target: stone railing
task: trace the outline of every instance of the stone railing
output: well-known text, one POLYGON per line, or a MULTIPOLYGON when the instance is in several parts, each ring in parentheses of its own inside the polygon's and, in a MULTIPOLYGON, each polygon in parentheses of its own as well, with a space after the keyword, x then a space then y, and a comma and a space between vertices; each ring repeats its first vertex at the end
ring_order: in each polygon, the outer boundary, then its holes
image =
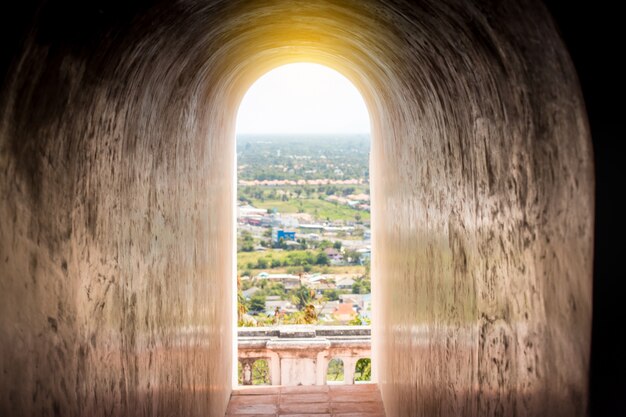
POLYGON ((242 367, 244 385, 252 385, 252 370, 254 362, 260 359, 268 360, 271 385, 325 385, 330 359, 342 359, 344 370, 344 384, 353 384, 356 364, 359 359, 371 357, 371 328, 367 326, 310 326, 288 325, 290 326, 245 328, 238 328, 238 358, 242 367))

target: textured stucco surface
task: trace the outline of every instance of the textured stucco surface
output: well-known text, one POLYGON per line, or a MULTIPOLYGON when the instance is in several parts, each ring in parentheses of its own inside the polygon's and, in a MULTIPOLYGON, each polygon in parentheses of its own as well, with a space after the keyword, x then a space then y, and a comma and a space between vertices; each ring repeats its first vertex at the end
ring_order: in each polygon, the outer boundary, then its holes
POLYGON ((574 70, 547 13, 537 1, 424 1, 411 4, 400 1, 193 1, 130 5, 120 2, 95 6, 51 1, 40 5, 1 90, 0 151, 0 415, 147 415, 222 416, 232 383, 232 328, 234 121, 237 105, 248 87, 260 74, 282 63, 305 60, 326 64, 343 72, 364 93, 372 118, 373 269, 376 313, 374 329, 376 371, 388 416, 578 416, 585 415, 591 310, 593 183, 589 133, 574 70))

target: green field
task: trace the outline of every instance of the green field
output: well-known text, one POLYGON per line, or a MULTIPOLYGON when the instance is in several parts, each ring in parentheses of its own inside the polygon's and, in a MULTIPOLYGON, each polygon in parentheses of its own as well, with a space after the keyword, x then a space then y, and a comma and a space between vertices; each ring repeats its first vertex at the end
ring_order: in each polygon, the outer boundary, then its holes
POLYGON ((362 221, 370 221, 370 213, 349 207, 318 199, 303 199, 290 199, 286 201, 265 199, 264 201, 253 199, 251 204, 255 207, 265 209, 275 209, 280 213, 307 213, 313 215, 316 219, 332 221, 338 220, 349 221, 356 221, 358 217, 362 221))
MULTIPOLYGON (((290 256, 301 256, 306 254, 307 250, 294 250, 290 251, 278 250, 269 250, 264 251, 246 252, 238 252, 237 257, 237 265, 238 273, 245 271, 250 271, 254 276, 260 272, 265 271, 269 273, 286 273, 289 268, 284 266, 272 268, 270 267, 264 269, 248 268, 249 263, 256 264, 260 258, 272 259, 276 259, 282 262, 290 256)), ((358 265, 348 265, 346 266, 313 266, 312 272, 321 272, 331 274, 365 274, 365 267, 358 265)), ((316 251, 307 251, 314 253, 316 251)))
POLYGON ((237 265, 239 270, 247 269, 247 264, 251 262, 256 264, 259 259, 264 257, 268 258, 277 259, 282 262, 286 259, 288 253, 303 253, 307 252, 303 250, 285 251, 265 250, 267 251, 243 252, 237 252, 237 265))

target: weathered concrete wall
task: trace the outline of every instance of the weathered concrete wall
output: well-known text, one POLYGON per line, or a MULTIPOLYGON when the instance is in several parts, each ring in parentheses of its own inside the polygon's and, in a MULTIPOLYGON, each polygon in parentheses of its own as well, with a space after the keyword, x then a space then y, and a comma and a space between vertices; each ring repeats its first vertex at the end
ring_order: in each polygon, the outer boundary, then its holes
POLYGON ((232 205, 234 186, 234 114, 245 89, 262 73, 282 63, 306 60, 329 65, 343 72, 361 89, 371 112, 373 140, 372 168, 375 316, 375 361, 388 416, 585 415, 590 326, 593 186, 589 137, 581 98, 571 64, 545 10, 535 0, 498 2, 424 1, 412 5, 402 1, 198 1, 88 6, 49 1, 42 4, 2 90, 0 138, 0 341, 0 415, 222 415, 230 389, 232 354, 232 205))
POLYGON ((398 106, 390 107, 378 132, 393 132, 393 137, 374 142, 373 186, 374 264, 377 322, 379 377, 385 403, 391 416, 450 416, 467 415, 578 416, 586 414, 591 305, 593 214, 593 177, 589 135, 576 77, 548 17, 541 9, 507 2, 489 8, 447 5, 430 6, 405 12, 417 18, 406 24, 400 36, 412 48, 393 61, 396 80, 412 80, 391 88, 398 106))
POLYGON ((162 415, 203 416, 223 414, 230 391, 231 355, 231 246, 232 199, 233 143, 224 139, 224 107, 212 108, 214 92, 208 89, 211 75, 198 73, 209 52, 189 48, 199 34, 184 28, 190 14, 175 10, 165 17, 149 11, 133 24, 123 9, 65 8, 51 1, 42 13, 3 92, 2 129, 0 135, 0 251, 2 258, 0 292, 0 347, 1 351, 0 416, 131 416, 162 415))

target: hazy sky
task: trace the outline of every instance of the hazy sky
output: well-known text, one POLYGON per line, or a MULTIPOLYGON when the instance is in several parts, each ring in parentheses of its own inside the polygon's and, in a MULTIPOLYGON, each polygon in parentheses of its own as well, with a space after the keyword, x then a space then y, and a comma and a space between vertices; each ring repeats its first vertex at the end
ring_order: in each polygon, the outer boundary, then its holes
POLYGON ((361 95, 351 82, 338 72, 322 65, 306 63, 296 63, 278 67, 259 78, 250 88, 243 99, 238 112, 237 133, 369 133, 370 129, 368 112, 361 95))

